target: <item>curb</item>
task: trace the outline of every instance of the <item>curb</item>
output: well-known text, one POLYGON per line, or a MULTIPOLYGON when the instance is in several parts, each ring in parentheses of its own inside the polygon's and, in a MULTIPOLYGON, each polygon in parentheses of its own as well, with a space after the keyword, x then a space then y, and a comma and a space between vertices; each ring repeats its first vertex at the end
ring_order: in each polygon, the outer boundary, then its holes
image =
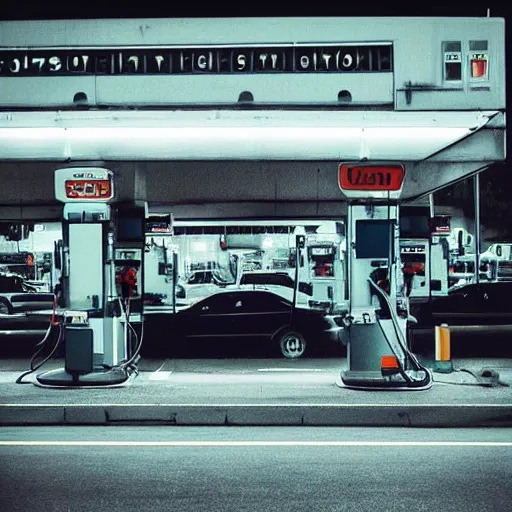
POLYGON ((318 405, 282 405, 276 404, 258 405, 116 405, 105 404, 83 405, 0 404, 0 426, 70 425, 141 425, 204 426, 301 426, 426 427, 512 427, 512 404, 494 405, 376 405, 366 406, 362 404, 318 405))

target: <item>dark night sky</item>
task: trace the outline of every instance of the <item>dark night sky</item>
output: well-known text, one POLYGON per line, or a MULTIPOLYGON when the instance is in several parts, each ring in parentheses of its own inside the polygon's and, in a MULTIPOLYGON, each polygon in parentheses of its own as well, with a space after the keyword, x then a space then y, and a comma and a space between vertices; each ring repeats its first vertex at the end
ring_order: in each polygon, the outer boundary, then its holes
POLYGON ((355 0, 299 0, 282 2, 258 1, 232 1, 228 2, 216 1, 194 0, 178 2, 171 0, 157 2, 150 0, 127 0, 123 2, 108 2, 96 3, 92 0, 27 1, 3 0, 0 9, 0 19, 55 19, 78 18, 168 17, 267 16, 442 16, 485 16, 489 7, 493 16, 508 17, 507 2, 463 2, 459 0, 440 2, 417 2, 377 1, 362 2, 355 0))

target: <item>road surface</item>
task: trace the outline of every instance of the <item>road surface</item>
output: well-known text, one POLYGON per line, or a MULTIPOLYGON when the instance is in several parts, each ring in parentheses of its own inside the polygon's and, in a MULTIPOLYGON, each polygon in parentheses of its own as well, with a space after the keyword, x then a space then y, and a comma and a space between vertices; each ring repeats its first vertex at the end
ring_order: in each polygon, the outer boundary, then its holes
POLYGON ((310 511, 409 511, 497 512, 512 510, 512 431, 505 429, 435 429, 232 427, 116 427, 54 427, 0 428, 0 510, 12 512, 82 512, 237 511, 293 512, 310 511))

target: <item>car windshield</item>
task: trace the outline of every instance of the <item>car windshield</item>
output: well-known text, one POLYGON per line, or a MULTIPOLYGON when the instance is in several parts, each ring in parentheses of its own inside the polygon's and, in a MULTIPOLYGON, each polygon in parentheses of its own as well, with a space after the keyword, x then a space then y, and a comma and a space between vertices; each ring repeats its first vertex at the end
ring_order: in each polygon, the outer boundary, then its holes
POLYGON ((293 288, 294 282, 288 275, 284 274, 268 273, 263 274, 244 274, 241 279, 241 284, 268 285, 275 285, 284 286, 289 288, 293 288))

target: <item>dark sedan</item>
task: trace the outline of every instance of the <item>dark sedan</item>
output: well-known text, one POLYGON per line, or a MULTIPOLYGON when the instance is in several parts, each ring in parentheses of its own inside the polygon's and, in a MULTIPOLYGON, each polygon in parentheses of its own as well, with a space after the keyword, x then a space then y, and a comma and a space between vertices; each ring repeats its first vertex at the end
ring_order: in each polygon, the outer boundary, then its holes
POLYGON ((252 338, 257 340, 270 339, 283 357, 292 359, 300 357, 309 352, 311 347, 324 341, 337 341, 342 327, 341 318, 329 315, 323 310, 297 307, 292 311, 291 302, 278 295, 264 290, 226 291, 215 294, 179 311, 175 314, 154 314, 146 316, 145 327, 145 339, 142 354, 148 357, 169 355, 172 344, 203 339, 252 338))
POLYGON ((430 302, 415 306, 412 310, 412 314, 416 317, 418 323, 410 326, 411 339, 426 331, 432 331, 434 327, 446 323, 454 333, 480 334, 489 334, 512 331, 512 282, 497 282, 484 282, 464 285, 459 287, 452 288, 447 297, 433 297, 430 302))

